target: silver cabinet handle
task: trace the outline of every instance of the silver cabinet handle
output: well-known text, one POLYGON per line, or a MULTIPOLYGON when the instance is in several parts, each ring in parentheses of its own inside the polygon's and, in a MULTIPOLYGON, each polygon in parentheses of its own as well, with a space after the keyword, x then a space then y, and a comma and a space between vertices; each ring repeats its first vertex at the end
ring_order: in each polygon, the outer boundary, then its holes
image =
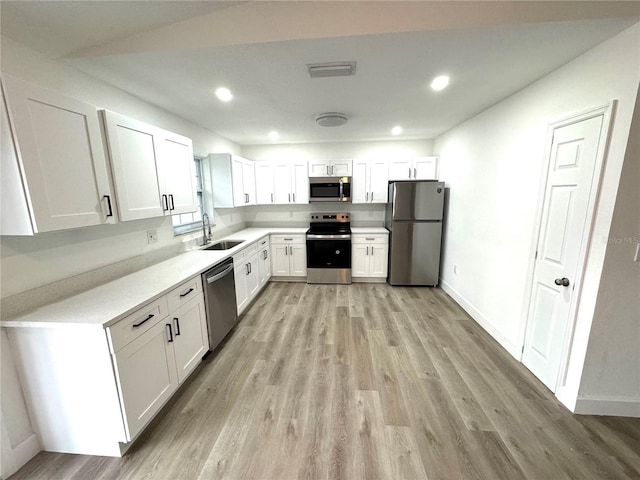
POLYGON ((327 175, 330 175, 329 168, 330 168, 329 165, 326 166, 327 170, 327 175))
POLYGON ((285 246, 285 255, 288 255, 288 248, 289 247, 285 246))
POLYGON ((291 200, 291 195, 289 192, 288 197, 288 201, 290 204, 291 200))
POLYGON ((369 195, 367 191, 366 193, 366 197, 365 201, 368 202, 368 197, 369 195))
POLYGON ((418 168, 414 167, 414 179, 417 179, 417 169, 418 168))
POLYGON ((369 253, 368 252, 369 248, 367 245, 366 250, 366 254, 368 257, 369 253))
POLYGON ((294 254, 293 253, 292 249, 293 251, 292 247, 288 247, 290 248, 290 255, 294 254))
POLYGON ((373 202, 374 196, 374 192, 371 192, 370 198, 371 202, 373 202))
POLYGON ((364 238, 368 241, 373 241, 376 239, 374 238, 366 237, 364 238))
POLYGON ((293 203, 297 202, 296 201, 295 197, 295 193, 291 194, 293 195, 293 203))
POLYGON ((371 256, 374 256, 374 249, 372 245, 371 248, 371 256))
POLYGON ((409 167, 409 172, 408 177, 411 178, 411 167, 409 167))
POLYGON ((284 238, 284 241, 293 241, 293 238, 284 238))
POLYGON ((271 193, 271 202, 274 203, 274 195, 275 194, 271 193))

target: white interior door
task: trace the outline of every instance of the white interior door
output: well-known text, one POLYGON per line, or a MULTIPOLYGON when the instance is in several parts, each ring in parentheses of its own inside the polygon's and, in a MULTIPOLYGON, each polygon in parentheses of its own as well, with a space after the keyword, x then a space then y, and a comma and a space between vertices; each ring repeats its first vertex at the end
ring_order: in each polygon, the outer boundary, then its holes
POLYGON ((555 391, 563 358, 565 344, 571 323, 571 309, 573 299, 576 293, 574 284, 578 270, 581 247, 584 238, 590 194, 600 139, 603 116, 601 115, 554 130, 536 260, 522 362, 551 390, 555 391))

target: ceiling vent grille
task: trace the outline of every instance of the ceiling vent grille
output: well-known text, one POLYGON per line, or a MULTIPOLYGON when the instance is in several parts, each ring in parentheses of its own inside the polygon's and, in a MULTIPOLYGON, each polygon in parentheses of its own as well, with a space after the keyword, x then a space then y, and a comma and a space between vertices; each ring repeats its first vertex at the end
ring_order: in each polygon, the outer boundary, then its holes
POLYGON ((311 78, 345 76, 355 75, 356 67, 356 61, 346 61, 342 62, 335 62, 311 64, 307 64, 308 70, 311 78))

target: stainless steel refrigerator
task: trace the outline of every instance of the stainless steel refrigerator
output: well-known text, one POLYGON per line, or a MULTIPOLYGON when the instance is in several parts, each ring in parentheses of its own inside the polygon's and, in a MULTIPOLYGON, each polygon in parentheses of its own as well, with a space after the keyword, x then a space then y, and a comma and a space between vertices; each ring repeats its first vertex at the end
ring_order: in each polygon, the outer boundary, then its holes
POLYGON ((404 181, 389 183, 389 202, 386 208, 385 226, 390 232, 390 245, 388 282, 392 285, 414 285, 437 286, 439 275, 443 210, 445 191, 444 182, 430 181, 404 181))

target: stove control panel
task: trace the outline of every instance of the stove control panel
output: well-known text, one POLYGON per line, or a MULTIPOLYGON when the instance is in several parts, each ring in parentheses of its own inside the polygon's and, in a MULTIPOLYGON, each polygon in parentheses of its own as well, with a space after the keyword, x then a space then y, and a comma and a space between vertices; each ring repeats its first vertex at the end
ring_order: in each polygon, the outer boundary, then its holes
POLYGON ((317 213, 311 214, 311 222, 316 223, 322 222, 335 223, 350 222, 350 214, 347 212, 341 212, 337 213, 317 213))

